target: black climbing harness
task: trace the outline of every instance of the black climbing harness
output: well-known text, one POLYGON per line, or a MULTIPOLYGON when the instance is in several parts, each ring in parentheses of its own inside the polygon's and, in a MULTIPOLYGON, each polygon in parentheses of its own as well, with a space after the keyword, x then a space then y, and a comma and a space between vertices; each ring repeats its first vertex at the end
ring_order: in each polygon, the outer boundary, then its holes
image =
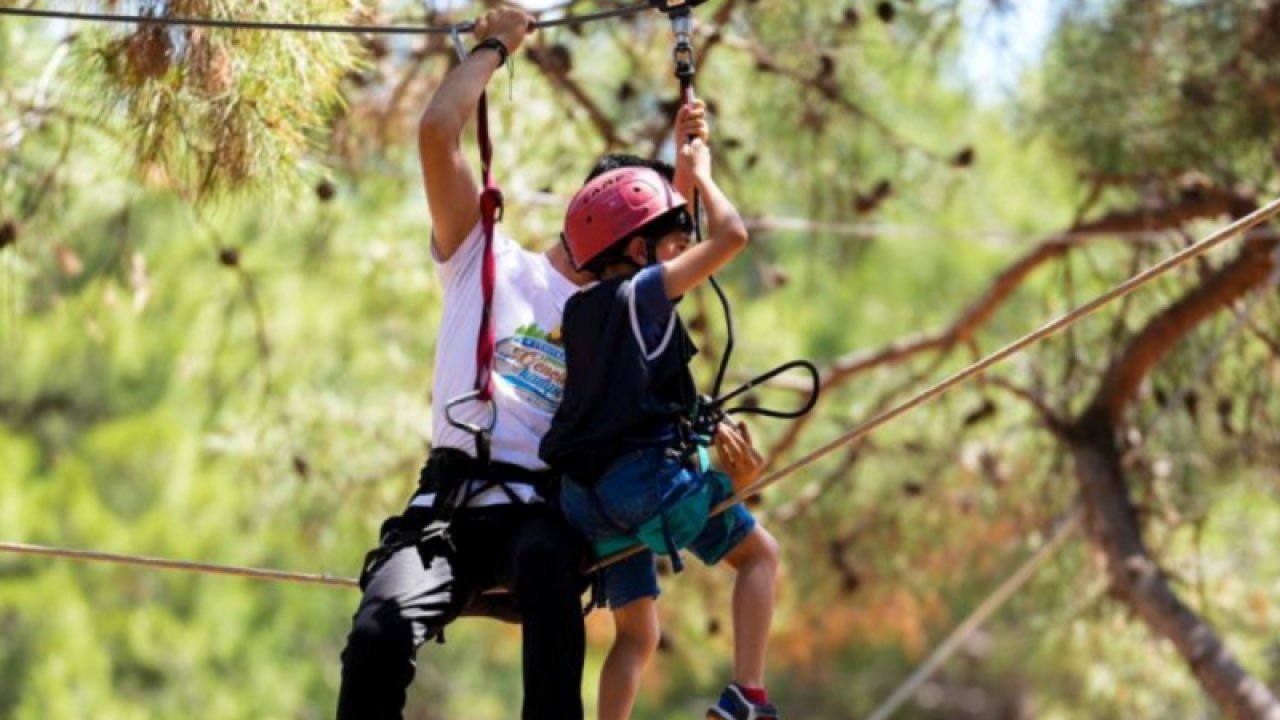
MULTIPOLYGON (((521 502, 510 486, 514 484, 528 485, 547 497, 555 475, 550 471, 537 471, 501 462, 482 462, 456 447, 433 449, 421 471, 415 496, 434 493, 435 499, 430 508, 418 508, 422 516, 414 517, 414 506, 403 515, 391 518, 382 527, 378 546, 366 554, 358 581, 363 592, 374 574, 399 551, 414 546, 424 558, 442 558, 452 569, 457 567, 458 550, 451 531, 452 521, 457 511, 467 506, 474 497, 495 488, 501 489, 513 504, 521 502)), ((457 608, 457 614, 486 617, 516 624, 520 621, 520 610, 509 591, 481 594, 468 600, 457 608)), ((444 631, 442 627, 435 630, 437 641, 444 643, 444 631)))

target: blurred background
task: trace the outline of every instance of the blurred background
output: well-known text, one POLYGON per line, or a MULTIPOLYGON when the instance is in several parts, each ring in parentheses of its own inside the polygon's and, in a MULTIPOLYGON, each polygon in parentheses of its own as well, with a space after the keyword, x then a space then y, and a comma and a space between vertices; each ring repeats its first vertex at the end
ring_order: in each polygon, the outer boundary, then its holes
MULTIPOLYGON (((261 32, 0 17, 0 540, 354 577, 383 517, 401 508, 429 446, 432 358, 439 336, 440 285, 434 273, 415 142, 417 118, 454 57, 448 36, 261 32)), ((803 422, 754 421, 752 431, 774 470, 1269 201, 1280 189, 1280 3, 1276 0, 711 0, 695 10, 700 94, 712 104, 716 176, 753 225, 753 244, 722 276, 738 320, 731 376, 740 380, 788 359, 807 356, 824 371, 822 403, 803 422)), ((790 719, 829 720, 869 717, 958 624, 1039 550, 1029 580, 894 709, 902 719, 1280 718, 1280 555, 1280 309, 1273 233, 1262 230, 1224 244, 1050 339, 771 487, 753 506, 784 546, 786 567, 771 651, 770 693, 790 719)), ((330 718, 355 591, 0 554, 0 718, 330 718)), ((667 19, 650 12, 538 32, 490 87, 498 176, 509 198, 504 229, 533 250, 556 241, 563 206, 600 152, 623 150, 667 159, 677 97, 667 19)), ((729 571, 693 566, 664 583, 662 652, 646 676, 636 719, 698 717, 730 673, 729 571)), ((494 720, 519 716, 519 628, 471 620, 422 652, 408 718, 494 720)), ((312 0, 84 2, 0 2, 0 7, 336 24, 445 25, 477 16, 485 3, 312 0)), ((723 347, 724 324, 713 295, 697 293, 681 307, 703 350, 695 370, 709 382, 723 347)), ((605 612, 589 617, 588 709, 612 628, 605 612)), ((527 5, 546 19, 620 6, 586 1, 527 5)), ((800 397, 785 381, 751 399, 784 406, 800 397)))

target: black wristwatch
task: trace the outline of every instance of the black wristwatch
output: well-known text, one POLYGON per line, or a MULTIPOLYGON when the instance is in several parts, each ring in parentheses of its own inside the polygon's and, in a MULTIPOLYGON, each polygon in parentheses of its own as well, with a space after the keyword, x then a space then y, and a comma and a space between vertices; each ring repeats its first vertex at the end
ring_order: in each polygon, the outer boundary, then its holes
POLYGON ((483 49, 491 49, 497 51, 500 56, 500 62, 499 67, 503 66, 507 63, 510 53, 507 47, 501 40, 496 37, 490 37, 475 45, 471 51, 471 55, 483 49))

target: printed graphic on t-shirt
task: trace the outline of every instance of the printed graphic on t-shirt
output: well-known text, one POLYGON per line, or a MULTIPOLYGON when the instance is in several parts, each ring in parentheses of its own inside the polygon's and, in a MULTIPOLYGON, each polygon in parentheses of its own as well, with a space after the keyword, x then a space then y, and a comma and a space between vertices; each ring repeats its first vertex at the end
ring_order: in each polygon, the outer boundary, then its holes
POLYGON ((516 390, 521 397, 539 409, 549 413, 554 412, 562 400, 566 373, 566 354, 561 340, 559 327, 549 334, 532 323, 516 329, 514 336, 498 341, 495 351, 495 371, 516 390))

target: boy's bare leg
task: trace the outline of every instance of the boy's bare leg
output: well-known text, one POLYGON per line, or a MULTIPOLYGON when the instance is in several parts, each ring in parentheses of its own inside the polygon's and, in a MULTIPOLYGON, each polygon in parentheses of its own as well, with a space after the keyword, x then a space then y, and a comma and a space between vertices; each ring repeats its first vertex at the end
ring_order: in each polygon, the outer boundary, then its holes
POLYGON ((631 715, 643 671, 656 652, 659 643, 660 633, 656 599, 651 597, 636 600, 613 612, 616 636, 601 673, 599 692, 598 720, 628 720, 631 715))
POLYGON ((780 562, 778 543, 768 531, 757 525, 748 536, 725 557, 726 562, 737 571, 732 600, 734 643, 734 679, 741 687, 763 688, 765 664, 769 634, 775 603, 775 591, 780 562))

